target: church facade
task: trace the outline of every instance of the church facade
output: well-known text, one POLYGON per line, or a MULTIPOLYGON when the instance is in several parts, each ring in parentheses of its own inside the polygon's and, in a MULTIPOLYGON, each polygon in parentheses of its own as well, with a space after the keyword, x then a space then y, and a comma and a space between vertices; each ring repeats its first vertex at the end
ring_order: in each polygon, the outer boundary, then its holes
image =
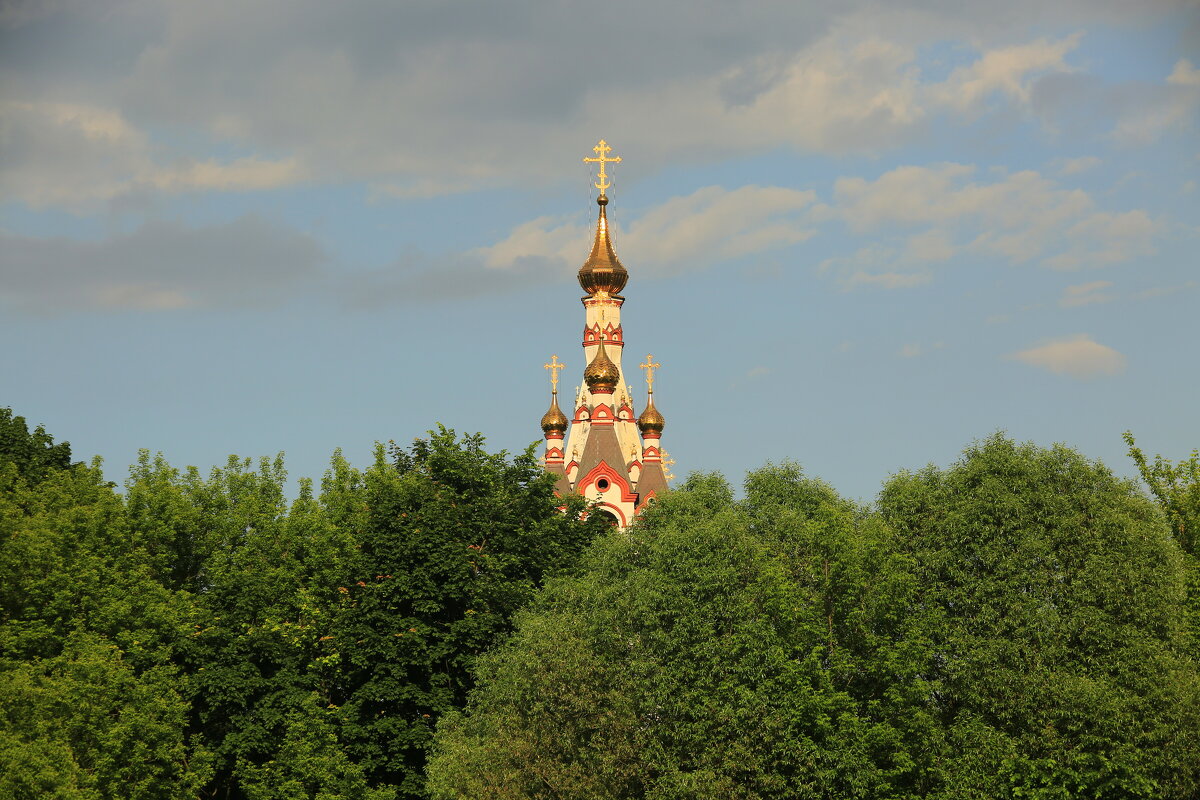
POLYGON ((620 157, 608 157, 611 149, 603 139, 593 150, 598 155, 583 160, 598 164, 598 218, 591 253, 577 274, 583 291, 584 323, 582 342, 585 367, 582 381, 571 400, 569 419, 560 407, 558 395, 558 371, 563 368, 556 355, 544 366, 551 372, 552 402, 541 422, 546 444, 544 462, 546 469, 557 476, 557 490, 561 496, 574 492, 597 504, 598 512, 610 515, 618 526, 626 528, 643 509, 668 488, 670 460, 660 446, 665 420, 654 404, 654 372, 660 365, 649 356, 639 365, 646 375, 647 401, 642 413, 636 416, 632 387, 627 383, 621 361, 626 342, 620 317, 629 274, 616 255, 606 214, 608 183, 605 165, 620 162, 620 157))

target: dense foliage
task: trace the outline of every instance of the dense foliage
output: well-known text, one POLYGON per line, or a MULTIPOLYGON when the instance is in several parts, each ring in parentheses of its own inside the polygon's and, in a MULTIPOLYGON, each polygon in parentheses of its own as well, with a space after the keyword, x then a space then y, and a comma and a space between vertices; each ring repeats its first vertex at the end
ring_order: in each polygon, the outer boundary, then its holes
POLYGON ((1189 628, 1190 652, 1195 660, 1200 661, 1200 450, 1193 450, 1189 458, 1175 463, 1158 454, 1151 462, 1136 444, 1133 434, 1127 431, 1124 438, 1129 447, 1129 452, 1152 495, 1159 503, 1167 519, 1170 529, 1183 551, 1189 603, 1189 628))
POLYGON ((627 536, 608 536, 590 549, 581 573, 554 581, 519 621, 515 637, 482 660, 479 685, 465 712, 444 716, 430 773, 434 796, 445 798, 897 798, 901 797, 1190 798, 1200 789, 1200 691, 1195 664, 1186 656, 1179 612, 1184 603, 1182 557, 1156 509, 1136 488, 1066 448, 1021 447, 999 436, 970 449, 953 468, 898 475, 885 486, 876 511, 858 510, 789 466, 752 473, 740 503, 718 477, 693 478, 627 536))
POLYGON ((0 797, 93 800, 112 798, 247 800, 385 798, 1186 798, 1200 795, 1200 690, 1196 664, 1199 461, 1149 461, 1128 441, 1154 499, 1070 450, 1019 445, 999 436, 971 447, 953 467, 896 475, 872 507, 860 507, 788 463, 748 475, 741 500, 719 475, 693 475, 626 533, 610 530, 577 501, 562 501, 532 455, 488 454, 482 440, 441 429, 405 449, 377 447, 373 464, 360 471, 337 453, 319 488, 304 480, 290 502, 282 460, 237 460, 205 475, 144 453, 120 489, 41 430, 0 408, 0 797))
POLYGON ((120 495, 93 465, 69 465, 69 451, 17 417, 0 465, 0 796, 19 798, 367 798, 424 797, 424 762, 438 716, 466 701, 474 658, 508 633, 513 612, 532 598, 546 576, 571 567, 603 522, 581 520, 581 505, 554 497, 552 480, 529 453, 512 458, 485 452, 483 440, 442 429, 407 449, 377 447, 375 463, 360 472, 337 453, 318 496, 305 481, 295 502, 286 502, 283 462, 236 459, 205 477, 193 468, 182 472, 144 452, 120 495))

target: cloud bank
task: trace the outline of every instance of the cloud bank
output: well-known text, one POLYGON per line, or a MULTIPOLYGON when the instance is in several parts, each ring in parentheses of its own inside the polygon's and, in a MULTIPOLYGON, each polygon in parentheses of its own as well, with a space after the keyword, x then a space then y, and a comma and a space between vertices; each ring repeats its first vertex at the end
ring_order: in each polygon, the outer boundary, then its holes
POLYGON ((1075 59, 1085 25, 1140 23, 1176 11, 1176 3, 1019 2, 954 6, 930 1, 894 8, 858 0, 833 5, 766 2, 741 2, 736 13, 707 13, 679 0, 655 3, 612 2, 600 16, 591 9, 535 0, 473 7, 470 14, 439 4, 267 0, 255 3, 130 0, 111 3, 30 3, 5 6, 6 42, 15 44, 0 62, 7 76, 2 187, 30 205, 65 205, 136 192, 264 190, 307 181, 366 181, 380 194, 414 197, 500 184, 559 180, 599 129, 639 163, 664 165, 786 148, 803 153, 875 155, 914 140, 934 124, 966 125, 998 113, 1039 120, 1051 130, 1068 128, 1079 115, 1119 141, 1143 142, 1193 123, 1200 100, 1199 70, 1183 58, 1160 81, 1117 86, 1091 75, 1075 59), (947 71, 928 56, 928 49, 955 42, 954 65, 947 71), (1043 27, 1077 32, 1032 38, 1027 31, 1033 18, 1043 27))
POLYGON ((1096 342, 1088 334, 1078 334, 1073 336, 1052 340, 1031 348, 1010 354, 1007 358, 1046 370, 1058 375, 1064 375, 1079 379, 1087 379, 1104 376, 1113 376, 1125 371, 1127 358, 1115 349, 1096 342))
POLYGON ((250 215, 232 222, 197 229, 170 222, 148 222, 134 232, 94 243, 61 238, 39 239, 8 234, 0 235, 0 303, 19 311, 48 314, 82 310, 111 311, 165 311, 192 308, 271 306, 291 297, 319 278, 327 256, 320 244, 309 236, 250 215))

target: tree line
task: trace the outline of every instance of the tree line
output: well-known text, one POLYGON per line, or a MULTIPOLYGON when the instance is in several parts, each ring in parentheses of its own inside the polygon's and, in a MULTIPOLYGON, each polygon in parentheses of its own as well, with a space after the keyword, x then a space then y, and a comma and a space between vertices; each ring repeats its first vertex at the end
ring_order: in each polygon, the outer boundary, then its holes
POLYGON ((359 470, 337 452, 319 487, 305 480, 289 502, 283 459, 234 459, 205 475, 143 452, 121 487, 10 410, 0 408, 0 798, 384 799, 389 798, 1192 798, 1200 792, 1200 453, 1178 463, 1146 456, 1125 436, 1149 492, 1068 448, 1016 443, 998 434, 969 446, 956 464, 895 474, 869 507, 850 501, 789 462, 749 473, 740 499, 720 474, 693 474, 624 533, 611 529, 578 498, 560 499, 533 454, 489 453, 482 438, 440 428, 407 447, 376 445, 373 464, 359 470))

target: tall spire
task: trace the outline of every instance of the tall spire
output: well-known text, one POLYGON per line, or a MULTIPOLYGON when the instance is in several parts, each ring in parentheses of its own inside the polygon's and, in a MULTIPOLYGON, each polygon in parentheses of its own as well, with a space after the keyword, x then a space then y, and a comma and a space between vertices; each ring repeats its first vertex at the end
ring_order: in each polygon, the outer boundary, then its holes
POLYGON ((598 180, 593 184, 600 192, 597 201, 599 211, 595 237, 590 255, 578 273, 578 279, 582 288, 591 296, 601 291, 611 295, 617 294, 625 287, 629 275, 614 252, 606 214, 607 199, 606 190, 611 187, 605 167, 607 163, 621 163, 620 156, 608 158, 611 147, 602 139, 594 149, 598 156, 593 158, 585 157, 582 161, 599 164, 598 180))
POLYGON ((611 184, 607 166, 622 162, 603 139, 592 149, 595 156, 582 159, 598 167, 595 183, 599 211, 591 253, 577 275, 585 294, 581 299, 585 314, 582 343, 584 356, 583 384, 576 388, 569 421, 557 405, 556 379, 560 365, 555 356, 545 368, 552 371, 552 405, 541 421, 546 443, 545 469, 555 475, 558 495, 579 494, 592 503, 588 512, 608 515, 622 528, 630 525, 643 510, 669 489, 659 444, 665 422, 653 403, 654 371, 660 366, 650 355, 642 368, 647 369, 648 405, 638 417, 633 407, 632 388, 627 391, 621 363, 625 342, 620 313, 626 299, 620 294, 629 276, 615 252, 606 212, 611 184))

